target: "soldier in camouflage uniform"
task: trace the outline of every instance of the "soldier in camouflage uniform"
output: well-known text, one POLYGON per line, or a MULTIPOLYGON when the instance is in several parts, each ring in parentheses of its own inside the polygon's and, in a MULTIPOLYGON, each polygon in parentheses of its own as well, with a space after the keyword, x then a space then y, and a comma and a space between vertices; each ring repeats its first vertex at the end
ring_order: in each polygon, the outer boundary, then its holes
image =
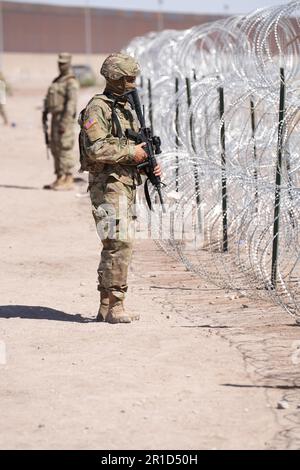
POLYGON ((8 120, 7 116, 6 111, 3 104, 1 102, 0 104, 0 116, 2 117, 4 125, 8 125, 8 120))
POLYGON ((75 133, 74 129, 76 117, 76 110, 78 90, 78 83, 72 71, 71 64, 71 55, 67 53, 60 53, 58 59, 58 64, 60 75, 54 80, 49 88, 44 102, 43 123, 47 122, 47 116, 49 112, 52 116, 51 127, 50 146, 51 152, 54 158, 54 164, 56 179, 52 184, 45 186, 45 189, 64 190, 73 188, 73 170, 75 163, 73 150, 75 139, 75 133))
MULTIPOLYGON (((5 80, 4 76, 0 70, 0 86, 1 88, 0 93, 4 92, 4 91, 9 94, 10 94, 10 89, 9 89, 5 80), (2 88, 3 86, 3 90, 2 88)), ((5 106, 0 100, 0 116, 2 117, 4 124, 4 125, 8 125, 9 123, 5 108, 5 106)))
MULTIPOLYGON (((123 303, 127 289, 127 274, 132 252, 132 234, 122 230, 122 225, 130 226, 134 217, 133 208, 136 192, 136 185, 140 184, 141 178, 136 167, 148 157, 143 149, 144 143, 136 145, 125 137, 125 130, 130 129, 138 131, 139 127, 135 113, 124 94, 136 86, 134 81, 140 70, 136 61, 128 55, 119 53, 110 55, 104 62, 101 69, 101 74, 106 78, 106 87, 103 94, 95 95, 84 110, 80 113, 79 122, 81 127, 80 140, 80 149, 83 156, 82 169, 89 171, 89 189, 94 219, 103 244, 100 263, 98 269, 98 289, 100 293, 100 305, 96 321, 105 321, 111 323, 128 323, 139 317, 129 313, 125 312, 123 303), (113 219, 115 223, 113 233, 110 232, 110 223, 113 219)), ((158 164, 154 172, 160 177, 162 171, 158 164)))
POLYGON ((0 104, 0 116, 2 117, 4 125, 8 125, 8 119, 4 105, 1 102, 0 104))

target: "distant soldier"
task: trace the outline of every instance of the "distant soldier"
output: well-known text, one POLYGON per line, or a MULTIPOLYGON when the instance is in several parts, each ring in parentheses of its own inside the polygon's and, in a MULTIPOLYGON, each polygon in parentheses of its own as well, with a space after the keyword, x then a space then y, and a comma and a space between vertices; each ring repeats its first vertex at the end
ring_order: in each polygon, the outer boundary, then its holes
MULTIPOLYGON (((9 93, 10 91, 5 80, 4 76, 0 70, 0 85, 1 89, 0 90, 0 94, 2 94, 9 93)), ((0 116, 2 117, 4 124, 4 125, 8 125, 9 123, 5 108, 5 106, 2 102, 1 104, 1 96, 0 98, 0 116)))
POLYGON ((48 113, 52 114, 50 141, 49 145, 54 159, 54 166, 56 179, 52 184, 44 186, 45 189, 62 190, 72 189, 73 185, 73 170, 75 165, 73 149, 75 138, 75 126, 76 110, 78 91, 78 83, 73 73, 71 66, 71 55, 67 53, 60 53, 58 59, 58 66, 60 74, 52 83, 49 88, 44 102, 43 119, 44 129, 47 125, 47 119, 48 113))
MULTIPOLYGON (((96 94, 81 113, 79 120, 81 130, 79 139, 82 169, 89 171, 89 188, 94 219, 103 244, 100 263, 98 269, 98 289, 100 293, 100 307, 98 312, 97 321, 105 321, 111 323, 129 323, 138 317, 130 312, 126 312, 123 304, 127 290, 127 275, 132 253, 133 235, 127 231, 122 232, 122 226, 129 227, 135 217, 133 208, 136 196, 136 186, 142 182, 136 166, 146 160, 147 155, 143 148, 144 143, 136 145, 126 137, 126 130, 139 131, 139 125, 135 112, 125 94, 136 87, 135 80, 140 71, 138 63, 130 56, 121 53, 109 55, 104 62, 101 69, 101 74, 106 78, 106 86, 103 94, 96 94), (113 220, 115 224, 115 232, 110 234, 110 224, 113 220)), ((161 167, 157 164, 155 171, 156 176, 161 176, 161 167)))
POLYGON ((9 124, 5 108, 3 104, 1 102, 0 104, 0 116, 2 117, 4 124, 4 125, 8 125, 9 124))

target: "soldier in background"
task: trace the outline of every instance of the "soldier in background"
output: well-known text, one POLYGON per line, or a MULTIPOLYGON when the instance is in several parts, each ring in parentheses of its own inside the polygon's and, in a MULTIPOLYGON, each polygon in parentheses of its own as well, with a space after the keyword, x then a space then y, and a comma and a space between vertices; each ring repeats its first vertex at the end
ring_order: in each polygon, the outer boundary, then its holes
POLYGON ((73 171, 75 164, 73 149, 75 140, 75 125, 76 111, 78 92, 78 83, 73 73, 71 66, 71 55, 67 53, 60 53, 58 59, 58 66, 60 74, 52 83, 49 88, 44 102, 43 119, 43 125, 46 126, 48 113, 52 115, 51 125, 50 144, 51 152, 54 158, 54 167, 56 178, 52 184, 44 186, 45 189, 62 190, 72 189, 73 185, 73 171))
MULTIPOLYGON (((131 312, 126 312, 124 308, 124 301, 127 290, 127 277, 129 264, 131 259, 133 242, 131 233, 122 233, 122 226, 130 227, 135 216, 134 209, 136 194, 136 186, 142 182, 136 166, 148 158, 143 148, 144 143, 137 145, 126 137, 126 129, 139 131, 139 124, 135 113, 127 99, 125 93, 136 87, 135 80, 140 71, 139 65, 132 57, 121 53, 109 55, 104 62, 101 69, 101 74, 106 78, 106 87, 103 94, 96 94, 80 114, 79 121, 81 128, 79 140, 82 170, 89 170, 89 188, 93 214, 98 232, 101 237, 103 246, 98 271, 98 289, 100 293, 100 305, 96 321, 105 321, 111 323, 128 323, 139 317, 131 312), (115 220, 115 233, 109 234, 111 220, 115 220), (127 204, 122 204, 123 199, 127 204)), ((161 176, 161 170, 158 164, 154 171, 157 176, 161 176)))
POLYGON ((3 104, 1 102, 0 105, 0 116, 2 117, 4 125, 8 125, 9 124, 5 108, 3 104))
MULTIPOLYGON (((7 94, 11 94, 11 91, 6 82, 4 76, 2 72, 0 70, 0 86, 1 86, 5 89, 0 91, 2 92, 2 91, 7 94), (2 81, 2 85, 1 83, 2 81)), ((8 125, 9 123, 6 111, 5 106, 4 104, 0 102, 0 116, 2 117, 4 124, 4 125, 8 125)))

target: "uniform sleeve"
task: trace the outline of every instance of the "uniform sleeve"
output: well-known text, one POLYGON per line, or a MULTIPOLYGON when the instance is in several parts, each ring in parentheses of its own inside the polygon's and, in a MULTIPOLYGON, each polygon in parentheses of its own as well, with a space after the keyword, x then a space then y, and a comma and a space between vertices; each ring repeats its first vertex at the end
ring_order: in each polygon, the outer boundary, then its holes
POLYGON ((12 91, 11 87, 7 81, 6 80, 3 74, 0 71, 0 86, 2 90, 3 88, 7 96, 11 96, 12 95, 12 91))
POLYGON ((66 103, 63 116, 62 117, 62 125, 66 124, 71 120, 73 120, 76 115, 77 102, 78 94, 78 84, 76 80, 73 79, 68 81, 66 89, 66 103))
POLYGON ((94 161, 109 164, 137 165, 134 161, 135 145, 125 137, 119 138, 112 136, 110 118, 107 111, 102 106, 94 106, 86 111, 83 127, 84 127, 86 135, 86 152, 90 159, 94 161))

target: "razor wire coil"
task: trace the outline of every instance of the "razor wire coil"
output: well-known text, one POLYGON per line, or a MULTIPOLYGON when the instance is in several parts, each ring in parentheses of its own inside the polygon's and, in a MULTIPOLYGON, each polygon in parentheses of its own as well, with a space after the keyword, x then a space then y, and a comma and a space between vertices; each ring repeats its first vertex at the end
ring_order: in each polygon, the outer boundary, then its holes
MULTIPOLYGON (((300 318, 300 242, 299 237, 300 141, 300 1, 293 1, 286 5, 262 9, 243 17, 234 17, 180 31, 167 30, 134 39, 125 50, 140 62, 143 74, 141 92, 148 114, 151 110, 154 132, 160 134, 164 152, 162 158, 166 187, 165 192, 172 211, 172 228, 168 238, 159 237, 158 243, 167 253, 178 258, 189 270, 206 277, 224 288, 253 292, 258 296, 264 296, 266 292, 296 318, 300 318), (184 225, 183 233, 202 231, 201 244, 176 238, 174 227, 184 225)), ((162 218, 154 215, 152 219, 159 227, 162 218)))

